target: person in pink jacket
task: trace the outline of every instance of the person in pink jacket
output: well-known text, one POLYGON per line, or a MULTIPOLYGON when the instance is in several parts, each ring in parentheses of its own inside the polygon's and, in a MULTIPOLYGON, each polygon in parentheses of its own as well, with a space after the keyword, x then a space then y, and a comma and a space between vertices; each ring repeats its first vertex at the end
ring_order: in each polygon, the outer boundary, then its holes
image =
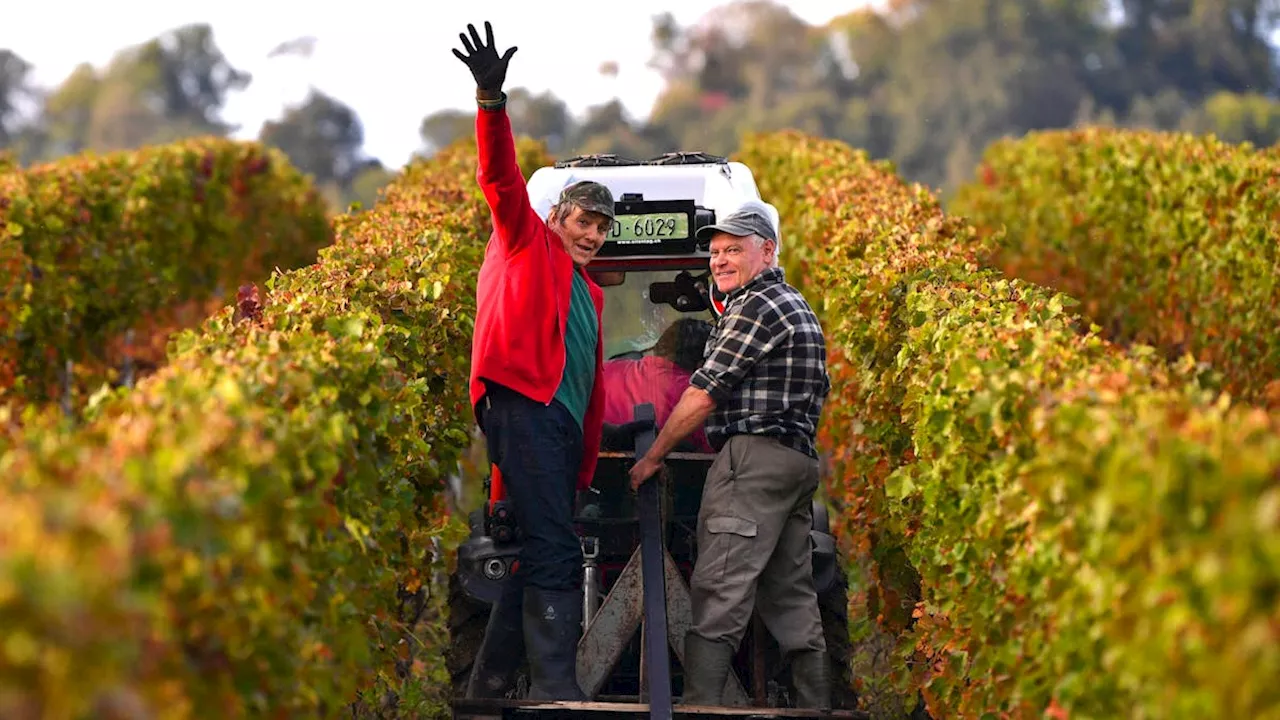
MULTIPOLYGON (((684 391, 688 388, 692 373, 702 365, 705 346, 712 328, 706 321, 683 317, 668 326, 655 345, 653 354, 639 359, 619 358, 604 362, 603 373, 605 399, 603 422, 609 425, 623 425, 633 420, 635 404, 653 403, 659 429, 665 423, 684 391)), ((688 439, 693 449, 699 452, 713 452, 704 430, 698 429, 688 439)))

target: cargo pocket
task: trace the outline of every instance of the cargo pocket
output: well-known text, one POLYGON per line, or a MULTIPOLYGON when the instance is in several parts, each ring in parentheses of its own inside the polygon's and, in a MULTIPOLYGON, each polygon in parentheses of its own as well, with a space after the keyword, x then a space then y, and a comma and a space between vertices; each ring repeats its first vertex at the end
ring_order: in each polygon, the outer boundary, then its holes
POLYGON ((699 550, 698 564, 704 566, 706 573, 700 573, 706 582, 722 585, 732 585, 753 580, 751 569, 754 555, 752 549, 757 533, 757 522, 745 518, 730 516, 713 516, 706 519, 708 547, 699 550))
POLYGON ((743 518, 728 516, 715 516, 707 519, 707 528, 709 533, 716 534, 728 533, 746 538, 754 538, 757 534, 757 522, 743 518))

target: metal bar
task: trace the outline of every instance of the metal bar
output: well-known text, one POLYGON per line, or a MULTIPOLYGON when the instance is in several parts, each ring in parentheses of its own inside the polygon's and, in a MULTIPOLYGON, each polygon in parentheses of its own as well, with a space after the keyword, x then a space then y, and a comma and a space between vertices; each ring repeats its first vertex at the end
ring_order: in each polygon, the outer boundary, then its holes
MULTIPOLYGON (((681 452, 670 452, 665 459, 668 460, 683 460, 714 461, 716 457, 715 453, 681 452)), ((627 451, 600 451, 596 457, 606 459, 632 459, 644 453, 638 453, 627 451)))
POLYGON ((647 634, 644 630, 645 626, 642 620, 641 628, 642 630, 640 640, 640 654, 638 672, 638 701, 644 704, 648 704, 650 700, 649 676, 647 671, 649 654, 648 649, 649 644, 647 634))
MULTIPOLYGON (((579 685, 589 697, 595 698, 641 624, 643 615, 642 602, 641 552, 638 548, 632 555, 594 615, 578 646, 577 661, 577 677, 579 685)), ((673 557, 664 548, 663 553, 668 642, 680 662, 684 663, 684 639, 691 622, 691 593, 673 557)), ((736 673, 732 671, 727 679, 723 700, 726 706, 736 707, 749 705, 748 696, 736 673)))
MULTIPOLYGON (((670 720, 672 716, 672 695, 671 691, 666 610, 666 594, 664 586, 664 554, 659 498, 659 480, 654 478, 640 486, 638 493, 638 514, 640 519, 642 568, 644 603, 644 639, 648 649, 645 668, 649 687, 650 717, 659 720, 670 720)), ((635 406, 634 420, 649 423, 648 428, 636 436, 636 457, 644 457, 656 439, 656 416, 653 404, 646 403, 635 406)))
MULTIPOLYGON (((558 720, 568 720, 572 718, 587 718, 591 720, 603 720, 607 718, 643 718, 652 711, 651 706, 642 703, 606 702, 589 701, 585 702, 559 701, 545 702, 522 700, 492 699, 458 699, 453 702, 454 717, 468 720, 497 717, 554 718, 558 720)), ((869 720, 869 714, 863 711, 836 710, 828 711, 788 708, 780 708, 681 706, 674 710, 673 717, 680 718, 715 717, 762 718, 847 718, 851 720, 869 720)))
POLYGON ((643 615, 641 565, 640 552, 637 548, 615 582, 579 641, 576 659, 576 673, 579 686, 588 697, 595 697, 613 670, 639 626, 643 615))
POLYGON ((763 706, 767 705, 765 670, 764 635, 765 629, 759 614, 753 611, 751 623, 752 633, 751 649, 753 698, 755 706, 763 706))
POLYGON ((599 543, 597 537, 584 537, 582 541, 584 562, 583 569, 583 634, 587 631, 600 605, 600 569, 596 561, 599 554, 599 543))
MULTIPOLYGON (((690 590, 670 554, 666 553, 664 559, 666 587, 669 642, 682 666, 685 660, 684 644, 686 634, 691 624, 691 614, 692 602, 690 590)), ((731 668, 727 678, 722 700, 723 705, 731 707, 743 707, 748 705, 748 698, 736 672, 731 668)))

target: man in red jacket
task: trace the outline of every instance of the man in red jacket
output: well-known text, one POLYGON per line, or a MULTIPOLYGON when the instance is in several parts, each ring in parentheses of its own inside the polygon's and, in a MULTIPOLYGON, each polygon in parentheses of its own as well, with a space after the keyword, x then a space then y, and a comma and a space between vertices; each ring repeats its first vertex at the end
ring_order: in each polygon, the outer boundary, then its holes
POLYGON ((487 45, 469 24, 471 39, 459 34, 468 53, 452 52, 470 68, 477 85, 478 180, 491 210, 494 229, 478 277, 476 326, 473 339, 470 396, 491 457, 501 472, 523 540, 518 569, 492 610, 485 638, 472 670, 468 696, 504 696, 520 658, 521 640, 528 652, 531 674, 530 700, 586 699, 576 682, 576 647, 581 629, 581 546, 572 521, 576 490, 590 486, 599 450, 604 408, 601 329, 604 294, 584 270, 602 245, 614 219, 614 200, 608 188, 595 182, 575 182, 564 189, 545 222, 533 209, 516 154, 502 86, 514 46, 498 57, 490 25, 485 22, 487 45))

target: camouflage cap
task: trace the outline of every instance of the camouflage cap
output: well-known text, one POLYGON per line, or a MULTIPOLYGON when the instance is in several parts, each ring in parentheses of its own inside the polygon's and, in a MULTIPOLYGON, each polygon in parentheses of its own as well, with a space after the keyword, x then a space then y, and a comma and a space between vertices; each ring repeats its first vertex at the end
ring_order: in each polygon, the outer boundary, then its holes
POLYGON ((603 214, 611 219, 615 219, 614 199, 610 190, 603 184, 587 180, 570 183, 562 190, 557 203, 569 203, 580 207, 584 210, 603 214))

